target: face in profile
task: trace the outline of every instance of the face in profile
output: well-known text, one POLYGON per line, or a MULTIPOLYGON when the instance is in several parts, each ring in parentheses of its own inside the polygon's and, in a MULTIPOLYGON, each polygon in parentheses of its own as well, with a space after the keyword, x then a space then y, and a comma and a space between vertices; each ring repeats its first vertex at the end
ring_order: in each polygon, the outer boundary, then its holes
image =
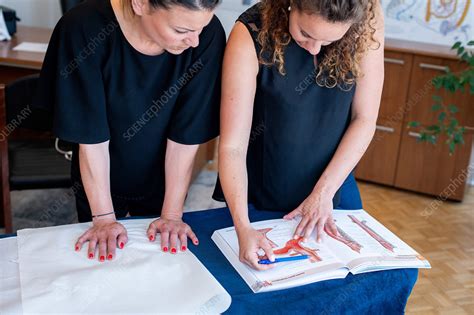
POLYGON ((172 6, 168 9, 162 8, 151 8, 149 4, 145 4, 145 8, 141 12, 137 12, 141 17, 140 22, 143 29, 147 36, 156 44, 172 54, 180 54, 187 49, 191 47, 197 47, 199 44, 199 36, 205 26, 209 24, 214 14, 213 11, 205 10, 193 10, 177 5, 172 6))
POLYGON ((311 14, 298 10, 292 9, 289 18, 289 30, 292 37, 299 46, 306 50, 312 55, 317 55, 320 51, 322 46, 326 46, 338 41, 347 33, 352 24, 351 22, 330 22, 318 14, 311 14))

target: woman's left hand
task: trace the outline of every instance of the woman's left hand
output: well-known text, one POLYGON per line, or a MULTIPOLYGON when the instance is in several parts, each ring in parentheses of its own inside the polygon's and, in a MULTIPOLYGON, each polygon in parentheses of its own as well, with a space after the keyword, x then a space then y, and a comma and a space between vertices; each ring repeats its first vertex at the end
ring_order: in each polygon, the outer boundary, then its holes
POLYGON ((294 237, 296 238, 302 236, 306 241, 316 227, 317 232, 317 242, 321 242, 325 225, 332 232, 336 235, 338 235, 337 227, 334 222, 332 215, 333 208, 332 195, 322 193, 314 192, 306 198, 295 210, 284 216, 284 219, 290 220, 298 216, 303 216, 295 231, 294 237))
POLYGON ((187 238, 190 238, 194 245, 198 245, 199 243, 198 239, 188 224, 184 223, 181 219, 174 219, 168 218, 161 216, 160 218, 152 222, 147 230, 147 234, 150 241, 155 241, 157 232, 161 234, 161 247, 164 252, 170 251, 172 254, 176 254, 179 247, 178 240, 179 240, 181 252, 187 250, 187 238))

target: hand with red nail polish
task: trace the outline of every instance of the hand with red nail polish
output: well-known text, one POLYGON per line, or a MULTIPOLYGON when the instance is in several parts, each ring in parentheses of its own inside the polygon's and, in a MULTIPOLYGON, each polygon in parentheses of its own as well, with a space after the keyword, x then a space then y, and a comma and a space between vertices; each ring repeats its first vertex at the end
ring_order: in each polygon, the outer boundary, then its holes
POLYGON ((88 242, 88 256, 91 260, 95 255, 96 251, 98 250, 99 261, 103 262, 105 259, 110 260, 114 259, 117 245, 117 243, 122 250, 128 240, 127 232, 124 226, 116 221, 115 216, 109 216, 93 220, 93 226, 82 235, 78 240, 75 246, 79 252, 84 244, 84 243, 88 242))
POLYGON ((147 231, 148 239, 155 238, 157 233, 160 233, 161 245, 163 252, 167 252, 169 247, 171 249, 169 253, 176 254, 179 248, 183 251, 187 250, 187 239, 190 238, 194 245, 198 245, 199 241, 189 225, 188 225, 182 221, 181 216, 166 215, 164 211, 161 217, 151 223, 147 231))

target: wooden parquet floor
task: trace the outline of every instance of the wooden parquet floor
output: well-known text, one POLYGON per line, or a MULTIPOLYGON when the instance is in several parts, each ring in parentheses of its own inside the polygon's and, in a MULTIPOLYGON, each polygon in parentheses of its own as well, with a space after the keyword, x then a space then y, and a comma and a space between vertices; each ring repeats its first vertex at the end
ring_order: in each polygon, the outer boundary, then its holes
POLYGON ((407 305, 406 314, 474 314, 474 187, 468 188, 463 203, 445 201, 438 206, 432 203, 435 197, 421 195, 372 184, 361 182, 359 184, 365 209, 393 232, 428 259, 432 265, 432 269, 426 270, 420 270, 419 277, 407 305))

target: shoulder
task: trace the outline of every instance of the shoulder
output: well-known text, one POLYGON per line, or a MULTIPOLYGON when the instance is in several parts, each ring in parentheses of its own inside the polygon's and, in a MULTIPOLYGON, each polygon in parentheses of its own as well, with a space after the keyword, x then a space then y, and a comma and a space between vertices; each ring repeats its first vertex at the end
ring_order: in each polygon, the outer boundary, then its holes
POLYGON ((247 26, 247 27, 251 33, 256 33, 261 29, 262 23, 262 7, 263 9, 262 3, 259 2, 245 11, 245 12, 241 14, 237 20, 247 26))
POLYGON ((200 36, 200 40, 201 44, 205 45, 212 42, 212 43, 221 44, 225 45, 226 39, 225 31, 220 21, 217 16, 214 15, 210 22, 203 30, 200 36))
POLYGON ((90 39, 103 33, 109 35, 119 27, 119 25, 115 18, 109 1, 95 0, 89 0, 80 4, 66 13, 59 21, 55 28, 55 32, 71 37, 75 40, 80 40, 80 38, 90 39))
POLYGON ((215 57, 223 55, 226 43, 226 37, 224 29, 220 21, 217 16, 213 16, 213 17, 209 24, 204 28, 199 37, 199 45, 196 47, 191 49, 192 53, 192 56, 196 57, 205 55, 211 58, 211 56, 215 56, 215 57))

